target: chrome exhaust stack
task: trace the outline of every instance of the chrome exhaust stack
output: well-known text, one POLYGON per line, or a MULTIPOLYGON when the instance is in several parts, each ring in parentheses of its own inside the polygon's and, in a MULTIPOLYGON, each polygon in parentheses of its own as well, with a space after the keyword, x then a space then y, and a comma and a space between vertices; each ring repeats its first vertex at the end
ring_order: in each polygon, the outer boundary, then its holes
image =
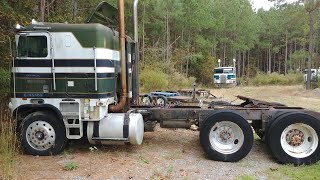
POLYGON ((133 64, 132 71, 132 104, 137 105, 139 104, 139 55, 138 30, 138 11, 137 13, 138 8, 138 4, 139 0, 134 0, 133 13, 134 30, 134 34, 135 48, 134 46, 135 52, 135 60, 133 64))

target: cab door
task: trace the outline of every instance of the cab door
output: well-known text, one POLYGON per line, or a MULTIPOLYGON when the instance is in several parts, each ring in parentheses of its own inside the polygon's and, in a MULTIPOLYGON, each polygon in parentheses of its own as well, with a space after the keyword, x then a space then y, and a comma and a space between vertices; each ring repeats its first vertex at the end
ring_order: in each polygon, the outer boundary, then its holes
POLYGON ((50 35, 47 33, 39 33, 28 32, 24 33, 21 33, 16 36, 17 54, 14 60, 12 72, 14 73, 14 80, 15 78, 14 87, 14 93, 16 97, 27 98, 42 98, 51 97, 53 94, 53 88, 52 57, 50 49, 50 35))

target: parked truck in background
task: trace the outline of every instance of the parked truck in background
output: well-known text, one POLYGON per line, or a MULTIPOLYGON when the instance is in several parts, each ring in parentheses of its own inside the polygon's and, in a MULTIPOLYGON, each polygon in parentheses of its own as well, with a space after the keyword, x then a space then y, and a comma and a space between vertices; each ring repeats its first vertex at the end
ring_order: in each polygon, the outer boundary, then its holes
POLYGON ((232 87, 236 86, 237 82, 236 73, 236 68, 234 67, 217 67, 219 68, 214 68, 213 73, 213 82, 216 87, 224 87, 222 86, 228 87, 232 87))
MULTIPOLYGON (((320 78, 320 68, 318 69, 311 69, 311 81, 318 81, 320 78)), ((307 82, 307 75, 308 69, 305 69, 304 72, 304 82, 307 82)))

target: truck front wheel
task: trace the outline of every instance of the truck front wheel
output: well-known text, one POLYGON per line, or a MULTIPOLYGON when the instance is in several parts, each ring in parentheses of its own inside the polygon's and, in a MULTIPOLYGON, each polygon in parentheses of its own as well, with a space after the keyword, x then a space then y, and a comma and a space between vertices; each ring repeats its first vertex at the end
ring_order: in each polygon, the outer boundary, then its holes
POLYGON ((315 162, 320 159, 319 134, 320 136, 320 121, 313 117, 306 114, 300 113, 291 113, 274 122, 271 125, 268 133, 269 145, 275 157, 282 163, 291 163, 296 165, 307 164, 311 164, 315 162))
POLYGON ((66 143, 66 134, 63 122, 60 120, 53 114, 49 112, 35 112, 25 117, 21 124, 20 128, 21 145, 25 153, 33 155, 38 155, 42 156, 55 155, 63 151, 66 143))
POLYGON ((235 162, 240 160, 246 156, 250 151, 252 147, 253 143, 253 133, 251 128, 248 122, 244 118, 237 114, 230 112, 220 112, 211 116, 205 120, 201 127, 200 132, 200 142, 204 151, 205 151, 208 157, 213 160, 229 162, 235 162))

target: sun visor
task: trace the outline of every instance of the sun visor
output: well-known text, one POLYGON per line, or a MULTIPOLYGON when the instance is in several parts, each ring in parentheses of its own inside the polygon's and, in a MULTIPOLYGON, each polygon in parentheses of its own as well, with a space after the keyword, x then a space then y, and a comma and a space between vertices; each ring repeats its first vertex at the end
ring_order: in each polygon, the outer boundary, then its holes
POLYGON ((99 23, 104 25, 110 27, 116 28, 118 25, 118 13, 117 8, 113 7, 113 6, 106 2, 101 2, 89 16, 85 21, 85 23, 99 23))

